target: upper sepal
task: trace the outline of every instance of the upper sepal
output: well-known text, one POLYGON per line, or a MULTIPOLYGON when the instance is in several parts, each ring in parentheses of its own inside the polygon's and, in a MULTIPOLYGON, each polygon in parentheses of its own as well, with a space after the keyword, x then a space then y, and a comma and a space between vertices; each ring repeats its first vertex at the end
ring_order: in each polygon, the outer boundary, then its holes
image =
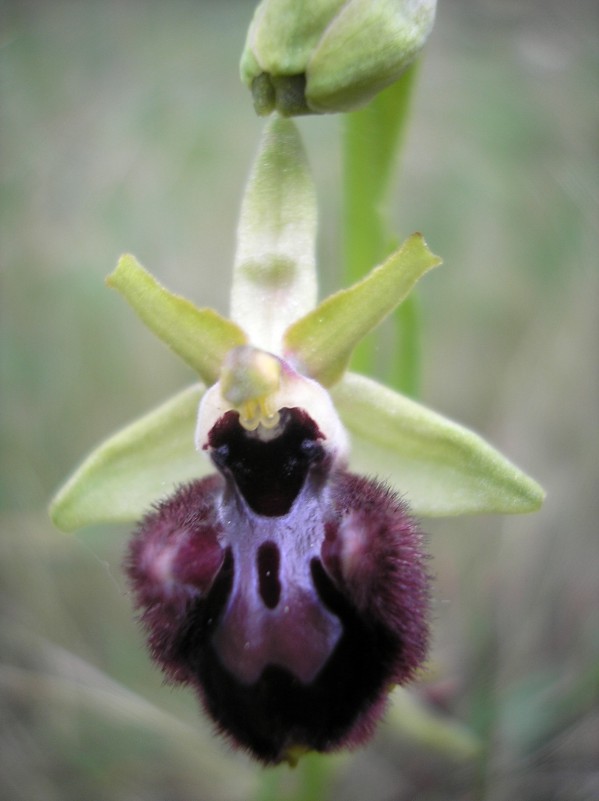
POLYGON ((231 296, 231 319, 244 328, 252 345, 280 355, 282 334, 289 323, 305 314, 315 305, 317 293, 315 258, 315 245, 317 222, 316 194, 299 134, 292 121, 275 118, 266 126, 258 153, 245 190, 239 224, 231 296))

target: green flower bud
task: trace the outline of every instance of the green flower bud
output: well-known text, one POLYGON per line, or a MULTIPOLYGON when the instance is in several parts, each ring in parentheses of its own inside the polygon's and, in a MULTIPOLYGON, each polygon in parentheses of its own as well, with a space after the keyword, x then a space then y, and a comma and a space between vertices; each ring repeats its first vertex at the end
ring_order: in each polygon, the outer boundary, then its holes
POLYGON ((264 115, 276 110, 284 116, 314 113, 347 112, 365 105, 381 90, 396 81, 424 44, 431 30, 435 14, 436 0, 263 0, 257 8, 250 26, 240 64, 241 79, 251 89, 257 114, 264 115))

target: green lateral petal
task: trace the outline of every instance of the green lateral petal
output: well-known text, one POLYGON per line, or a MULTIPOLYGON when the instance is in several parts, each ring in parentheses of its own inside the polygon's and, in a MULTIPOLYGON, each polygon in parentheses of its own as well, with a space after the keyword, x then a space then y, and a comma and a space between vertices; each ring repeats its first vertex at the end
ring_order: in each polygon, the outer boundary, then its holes
POLYGON ((194 447, 194 430, 199 401, 206 389, 197 383, 116 433, 92 452, 55 496, 50 508, 50 515, 57 528, 69 532, 90 524, 137 520, 155 502, 171 493, 176 485, 212 471, 210 464, 194 447))
POLYGON ((317 219, 315 191, 299 135, 292 121, 275 118, 266 125, 260 149, 248 182, 241 210, 231 301, 231 318, 247 332, 252 345, 280 355, 282 336, 289 323, 297 319, 314 307, 316 300, 315 242, 317 219))
POLYGON ((417 280, 427 271, 442 261, 429 250, 421 234, 414 234, 381 265, 356 284, 327 298, 312 311, 287 329, 284 339, 285 354, 301 372, 315 379, 325 386, 330 386, 340 379, 347 367, 353 350, 360 340, 389 314, 409 293, 417 280))
POLYGON ((227 352, 239 345, 245 344, 247 340, 243 330, 211 309, 207 308, 200 309, 184 298, 168 291, 129 254, 125 254, 120 259, 115 270, 107 279, 107 284, 119 291, 148 327, 190 366, 195 370, 207 385, 215 383, 218 379, 221 364, 227 352))
POLYGON ((348 373, 332 392, 332 397, 343 421, 351 434, 352 454, 352 469, 388 480, 406 497, 416 514, 424 516, 439 516, 481 513, 519 513, 536 511, 545 497, 542 488, 476 434, 417 403, 365 377, 348 373))

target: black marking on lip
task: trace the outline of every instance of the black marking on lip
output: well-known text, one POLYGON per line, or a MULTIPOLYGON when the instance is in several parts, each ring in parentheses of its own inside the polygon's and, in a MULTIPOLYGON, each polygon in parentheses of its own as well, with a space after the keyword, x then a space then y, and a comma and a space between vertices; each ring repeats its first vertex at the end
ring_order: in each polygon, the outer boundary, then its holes
POLYGON ((259 582, 259 592, 267 608, 272 609, 276 608, 279 602, 281 594, 281 586, 279 574, 280 562, 280 554, 278 546, 273 542, 269 541, 263 543, 259 548, 257 554, 257 566, 259 582))

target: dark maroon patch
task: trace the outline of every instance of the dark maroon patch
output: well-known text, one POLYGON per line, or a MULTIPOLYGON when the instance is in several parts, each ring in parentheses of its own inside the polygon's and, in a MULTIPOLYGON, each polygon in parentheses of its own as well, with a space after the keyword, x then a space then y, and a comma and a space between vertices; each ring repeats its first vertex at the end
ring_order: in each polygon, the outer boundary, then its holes
POLYGON ((222 731, 269 765, 283 760, 288 749, 298 745, 314 750, 327 752, 343 745, 355 745, 370 736, 383 710, 387 687, 386 679, 402 644, 380 624, 368 624, 361 620, 349 602, 335 588, 320 564, 316 560, 312 566, 316 591, 327 601, 327 606, 342 619, 344 633, 331 658, 313 682, 304 685, 288 671, 276 666, 267 667, 257 682, 251 685, 242 684, 223 668, 210 645, 197 640, 204 628, 196 616, 203 617, 199 609, 195 612, 196 625, 188 629, 181 643, 180 657, 192 668, 198 679, 198 686, 205 706, 222 731))

